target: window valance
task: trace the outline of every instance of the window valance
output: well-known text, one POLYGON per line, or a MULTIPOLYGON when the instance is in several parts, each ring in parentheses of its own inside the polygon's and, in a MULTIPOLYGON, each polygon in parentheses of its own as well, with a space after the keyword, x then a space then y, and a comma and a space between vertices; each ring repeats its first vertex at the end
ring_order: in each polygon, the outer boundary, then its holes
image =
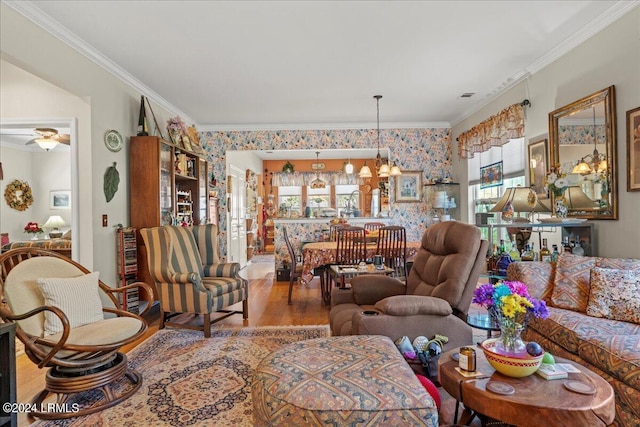
POLYGON ((333 171, 335 172, 295 172, 291 173, 285 172, 274 172, 272 176, 273 181, 272 185, 277 187, 282 186, 305 186, 310 185, 311 182, 318 177, 329 185, 360 185, 363 183, 361 178, 356 174, 348 174, 341 172, 333 171))
POLYGON ((459 135, 458 140, 458 154, 461 159, 472 159, 475 153, 484 152, 495 146, 502 146, 510 140, 524 137, 524 108, 525 102, 514 104, 504 109, 497 114, 480 123, 469 130, 459 135))

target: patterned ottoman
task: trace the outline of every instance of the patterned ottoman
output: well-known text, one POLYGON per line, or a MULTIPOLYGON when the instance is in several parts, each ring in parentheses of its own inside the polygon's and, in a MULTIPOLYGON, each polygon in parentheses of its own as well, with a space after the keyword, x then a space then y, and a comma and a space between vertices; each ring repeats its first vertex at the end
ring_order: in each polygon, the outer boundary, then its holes
POLYGON ((252 384, 254 426, 319 426, 323 425, 340 426, 438 426, 438 416, 435 403, 389 338, 381 336, 343 336, 308 340, 285 345, 262 360, 256 370, 252 384))

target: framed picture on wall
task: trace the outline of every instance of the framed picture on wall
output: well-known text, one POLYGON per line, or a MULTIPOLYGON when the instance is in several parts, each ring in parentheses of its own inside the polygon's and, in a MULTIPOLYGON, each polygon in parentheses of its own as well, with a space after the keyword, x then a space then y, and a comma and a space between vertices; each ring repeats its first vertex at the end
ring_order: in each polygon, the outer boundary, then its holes
POLYGON ((480 167, 480 188, 482 189, 502 185, 503 181, 503 161, 480 167))
POLYGON ((396 194, 395 201, 399 203, 409 203, 420 202, 422 197, 422 171, 403 171, 402 175, 396 176, 395 190, 396 194))
POLYGON ((71 192, 68 190, 56 190, 54 191, 50 191, 50 209, 71 209, 71 192))
POLYGON ((545 180, 549 165, 548 141, 546 138, 530 143, 528 146, 528 166, 530 183, 531 187, 534 191, 539 199, 546 199, 548 195, 547 191, 545 191, 545 180))
POLYGON ((627 191, 640 191, 640 107, 627 111, 626 115, 627 131, 627 191))

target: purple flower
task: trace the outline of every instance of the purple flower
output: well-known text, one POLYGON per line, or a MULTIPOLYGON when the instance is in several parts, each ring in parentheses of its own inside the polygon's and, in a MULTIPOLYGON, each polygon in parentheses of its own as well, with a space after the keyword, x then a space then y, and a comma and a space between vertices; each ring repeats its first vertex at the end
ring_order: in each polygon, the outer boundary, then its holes
POLYGON ((475 289, 473 298, 472 302, 482 306, 489 307, 493 306, 494 302, 493 297, 494 291, 494 287, 491 283, 487 283, 480 286, 475 289))
POLYGON ((527 287, 524 283, 517 281, 504 281, 506 282, 502 282, 507 286, 508 286, 512 293, 520 296, 529 300, 531 300, 527 287))
POLYGON ((549 316, 549 312, 547 307, 545 301, 532 298, 530 300, 533 305, 534 306, 528 310, 535 316, 535 317, 543 319, 547 318, 549 316))

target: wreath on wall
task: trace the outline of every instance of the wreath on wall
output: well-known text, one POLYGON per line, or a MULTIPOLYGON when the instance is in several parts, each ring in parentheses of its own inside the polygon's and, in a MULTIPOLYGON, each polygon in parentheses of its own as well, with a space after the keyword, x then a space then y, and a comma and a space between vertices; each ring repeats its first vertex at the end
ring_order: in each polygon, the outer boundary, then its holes
POLYGON ((32 205, 34 201, 31 189, 28 183, 16 179, 7 185, 4 195, 6 202, 9 207, 20 211, 24 211, 32 205))

